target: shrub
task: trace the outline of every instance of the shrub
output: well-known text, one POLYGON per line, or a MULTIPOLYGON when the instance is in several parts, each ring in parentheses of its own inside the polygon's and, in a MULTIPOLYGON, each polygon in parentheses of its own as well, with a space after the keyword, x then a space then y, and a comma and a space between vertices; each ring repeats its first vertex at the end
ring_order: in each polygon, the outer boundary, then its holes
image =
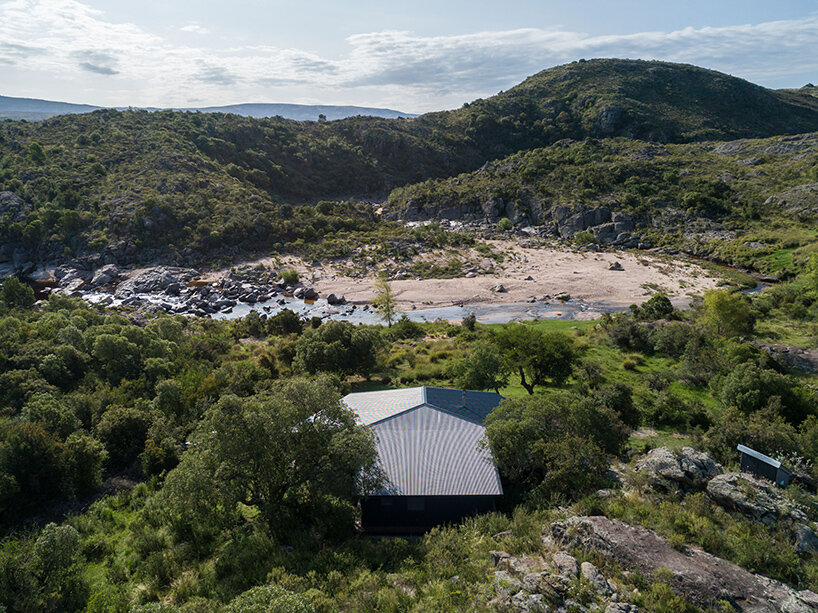
POLYGON ((293 269, 289 269, 281 272, 281 277, 284 283, 288 285, 293 285, 299 282, 299 275, 297 271, 293 269))
POLYGON ((224 613, 313 613, 314 609, 310 602, 302 596, 296 594, 276 585, 267 585, 253 588, 241 594, 223 608, 224 613))
POLYGON ((507 217, 503 217, 498 221, 497 226, 500 231, 506 232, 512 230, 514 226, 513 222, 507 217))
POLYGON ((584 230, 574 234, 573 239, 574 243, 578 245, 586 245, 595 243, 596 239, 594 235, 590 232, 584 230))

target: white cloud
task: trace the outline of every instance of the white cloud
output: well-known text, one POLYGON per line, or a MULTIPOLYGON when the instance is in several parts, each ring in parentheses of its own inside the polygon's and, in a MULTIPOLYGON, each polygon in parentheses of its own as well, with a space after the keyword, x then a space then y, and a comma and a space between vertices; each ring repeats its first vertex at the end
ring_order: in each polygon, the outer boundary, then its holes
MULTIPOLYGON (((40 97, 68 98, 62 91, 80 92, 89 101, 103 104, 184 106, 195 98, 215 104, 253 100, 346 103, 388 106, 417 111, 449 107, 509 87, 541 69, 583 57, 627 57, 692 63, 763 82, 818 70, 818 18, 712 28, 687 28, 671 32, 643 32, 626 35, 590 36, 579 32, 531 29, 430 37, 399 31, 366 33, 348 37, 349 53, 344 57, 326 57, 303 50, 263 46, 223 47, 175 44, 132 24, 111 22, 100 12, 76 0, 11 0, 0 3, 0 23, 4 23, 4 36, 0 46, 0 80, 26 96, 42 91, 45 82, 53 89, 40 97)), ((205 34, 209 31, 195 22, 181 28, 183 32, 205 34)), ((208 37, 207 44, 217 45, 216 37, 208 37)))
POLYGON ((196 23, 192 23, 184 26, 180 28, 181 31, 189 33, 193 33, 205 35, 210 33, 209 29, 200 25, 196 23))

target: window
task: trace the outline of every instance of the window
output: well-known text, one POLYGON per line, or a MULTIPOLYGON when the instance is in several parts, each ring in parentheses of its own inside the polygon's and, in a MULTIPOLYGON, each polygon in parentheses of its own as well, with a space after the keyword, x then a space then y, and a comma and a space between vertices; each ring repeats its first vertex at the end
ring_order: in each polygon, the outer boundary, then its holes
POLYGON ((421 512, 425 510, 425 500, 421 497, 407 497, 407 511, 412 511, 421 512))

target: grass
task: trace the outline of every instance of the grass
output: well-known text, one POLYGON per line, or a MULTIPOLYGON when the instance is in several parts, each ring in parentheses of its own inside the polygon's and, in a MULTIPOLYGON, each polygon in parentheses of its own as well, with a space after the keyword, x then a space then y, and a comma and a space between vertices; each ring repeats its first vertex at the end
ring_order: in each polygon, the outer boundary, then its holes
POLYGON ((673 428, 665 427, 655 429, 655 434, 646 435, 643 433, 638 434, 636 433, 632 434, 628 442, 628 446, 635 451, 642 453, 649 449, 660 447, 667 447, 676 450, 686 446, 693 446, 694 440, 691 436, 680 434, 673 428))

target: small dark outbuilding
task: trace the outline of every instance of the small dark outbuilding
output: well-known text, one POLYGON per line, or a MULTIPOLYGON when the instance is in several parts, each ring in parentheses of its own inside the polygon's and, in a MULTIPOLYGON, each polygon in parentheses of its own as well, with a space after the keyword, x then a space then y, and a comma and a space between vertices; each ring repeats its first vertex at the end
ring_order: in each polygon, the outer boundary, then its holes
POLYGON ((412 388, 348 394, 343 400, 358 416, 359 423, 369 426, 375 434, 380 463, 388 481, 381 490, 361 501, 363 530, 372 533, 419 534, 434 526, 458 521, 465 517, 494 510, 495 499, 503 494, 499 476, 489 450, 481 444, 485 430, 483 424, 488 413, 502 401, 502 397, 493 393, 429 387, 412 388))
POLYGON ((788 487, 792 478, 792 473, 778 461, 743 445, 740 444, 736 447, 741 454, 740 461, 740 467, 742 472, 748 472, 767 479, 775 483, 781 487, 788 487))

